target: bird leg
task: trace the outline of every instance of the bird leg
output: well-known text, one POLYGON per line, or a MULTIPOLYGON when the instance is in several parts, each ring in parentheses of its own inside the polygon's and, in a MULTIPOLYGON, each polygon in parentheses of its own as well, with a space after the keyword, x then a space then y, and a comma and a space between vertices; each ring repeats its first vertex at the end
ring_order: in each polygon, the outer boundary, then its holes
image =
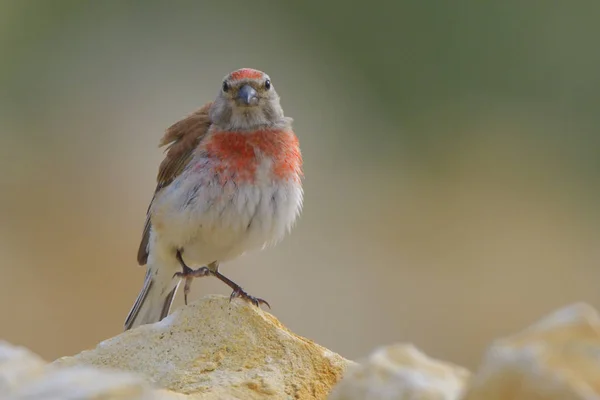
POLYGON ((177 277, 185 279, 184 290, 184 301, 186 306, 188 304, 187 297, 191 287, 191 283, 194 278, 208 276, 211 272, 208 267, 205 266, 194 270, 187 266, 182 257, 181 250, 177 250, 176 257, 181 266, 184 271, 175 273, 173 277, 177 277))
POLYGON ((182 253, 179 249, 176 254, 176 257, 181 266, 184 271, 175 273, 173 277, 179 277, 185 279, 184 292, 184 301, 187 306, 187 296, 190 290, 192 280, 197 277, 202 277, 210 275, 213 275, 233 289, 233 290, 230 296, 230 301, 234 298, 239 297, 249 302, 258 307, 264 303, 267 307, 271 308, 269 303, 263 299, 252 296, 243 290, 241 286, 237 284, 222 274, 218 270, 218 262, 214 262, 209 265, 194 270, 187 266, 182 257, 182 253))
POLYGON ((243 299, 251 303, 257 307, 260 307, 261 304, 265 304, 269 309, 271 308, 268 302, 260 298, 255 297, 250 295, 243 290, 242 287, 223 275, 218 271, 218 264, 214 269, 210 269, 210 273, 229 286, 233 291, 230 296, 230 301, 234 298, 238 297, 243 299))

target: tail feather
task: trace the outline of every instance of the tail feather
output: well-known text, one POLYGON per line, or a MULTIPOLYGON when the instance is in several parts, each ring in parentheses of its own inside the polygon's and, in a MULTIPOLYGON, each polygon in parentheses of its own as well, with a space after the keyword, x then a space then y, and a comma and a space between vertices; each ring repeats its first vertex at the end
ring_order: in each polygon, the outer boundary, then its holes
POLYGON ((169 312, 178 287, 178 280, 163 276, 153 276, 149 267, 144 281, 144 285, 126 319, 124 325, 125 331, 141 325, 158 322, 167 316, 169 312))

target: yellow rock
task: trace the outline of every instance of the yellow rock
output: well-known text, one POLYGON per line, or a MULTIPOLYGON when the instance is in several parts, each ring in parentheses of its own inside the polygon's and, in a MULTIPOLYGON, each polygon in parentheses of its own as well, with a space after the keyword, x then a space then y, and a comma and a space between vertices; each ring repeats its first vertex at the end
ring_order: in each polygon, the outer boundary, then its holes
POLYGON ((416 400, 453 400, 458 399, 469 376, 469 372, 465 369, 455 365, 430 358, 410 344, 398 344, 377 349, 363 364, 349 368, 342 381, 335 387, 330 396, 329 400, 375 400, 379 399, 416 400))
POLYGON ((494 342, 487 352, 479 370, 474 376, 464 400, 593 400, 600 399, 600 319, 596 310, 585 304, 574 304, 555 312, 514 336, 494 342))
POLYGON ((6 397, 9 393, 13 393, 24 384, 33 380, 44 374, 46 362, 39 357, 28 350, 22 347, 13 346, 6 342, 0 340, 0 394, 0 398, 6 397))
POLYGON ((179 309, 159 323, 143 326, 123 333, 101 343, 93 350, 85 351, 73 357, 66 357, 58 360, 53 364, 62 366, 87 365, 134 372, 160 387, 196 399, 324 399, 351 362, 311 341, 292 333, 270 314, 239 299, 230 302, 227 296, 208 296, 188 306, 179 309))
POLYGON ((102 371, 89 367, 60 367, 49 365, 38 356, 21 347, 16 347, 4 342, 0 342, 0 399, 7 400, 29 400, 33 399, 54 400, 77 400, 94 399, 117 400, 177 400, 176 395, 168 392, 156 390, 141 378, 129 373, 110 371, 102 371))
POLYGON ((428 357, 411 344, 398 344, 378 349, 360 366, 286 329, 272 315, 244 302, 220 296, 210 296, 177 311, 163 321, 123 333, 73 357, 65 357, 50 364, 25 349, 0 342, 0 399, 90 400, 263 399, 289 399, 374 400, 382 399, 419 400, 600 400, 600 315, 587 304, 575 304, 559 310, 517 334, 493 343, 487 352, 480 368, 473 376, 464 368, 428 357), (346 370, 344 378, 336 384, 346 370))

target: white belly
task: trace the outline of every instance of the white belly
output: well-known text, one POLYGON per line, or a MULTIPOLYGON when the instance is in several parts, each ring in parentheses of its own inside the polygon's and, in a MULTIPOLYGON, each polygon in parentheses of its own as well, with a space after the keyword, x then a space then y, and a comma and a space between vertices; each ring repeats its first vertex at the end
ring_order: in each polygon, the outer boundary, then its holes
POLYGON ((223 185, 213 177, 208 177, 202 172, 186 171, 156 197, 152 207, 152 222, 154 239, 167 246, 182 250, 187 264, 199 266, 215 261, 224 262, 235 258, 246 252, 263 248, 280 240, 291 229, 302 207, 303 193, 300 183, 292 179, 276 181, 265 179, 256 179, 254 183, 245 183, 237 185, 231 181, 223 185))

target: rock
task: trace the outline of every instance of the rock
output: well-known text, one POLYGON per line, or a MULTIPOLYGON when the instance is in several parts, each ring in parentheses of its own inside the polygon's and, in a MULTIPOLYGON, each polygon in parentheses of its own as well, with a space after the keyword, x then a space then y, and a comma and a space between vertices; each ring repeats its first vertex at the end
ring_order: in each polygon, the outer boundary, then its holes
POLYGON ((41 375, 45 372, 45 363, 41 358, 22 347, 15 347, 4 341, 0 341, 0 394, 8 394, 20 386, 25 382, 29 381, 41 375))
POLYGON ((168 392, 155 390, 141 378, 128 373, 100 370, 89 367, 60 367, 49 365, 36 355, 23 348, 12 346, 5 342, 0 342, 0 398, 4 400, 32 400, 36 399, 53 400, 71 400, 96 399, 125 400, 158 400, 177 399, 176 395, 168 392))
POLYGON ((335 387, 330 396, 329 400, 374 400, 378 399, 415 400, 451 400, 458 399, 470 374, 466 369, 455 365, 430 358, 410 344, 397 344, 377 349, 364 363, 349 368, 341 382, 335 387))
POLYGON ((543 400, 584 400, 600 399, 600 319, 596 310, 585 304, 574 304, 557 311, 516 335, 494 342, 487 352, 480 368, 473 378, 464 400, 524 400, 528 399, 543 400))
POLYGON ((209 296, 177 310, 159 323, 143 326, 123 333, 101 343, 93 350, 85 351, 75 356, 58 359, 54 364, 62 366, 85 365, 122 370, 137 373, 158 386, 194 399, 325 399, 332 387, 341 377, 346 367, 354 363, 314 343, 289 331, 272 315, 239 299, 230 302, 227 296, 209 296))
POLYGON ((27 350, 0 341, 0 400, 71 400, 102 399, 106 400, 243 399, 294 399, 367 400, 371 399, 426 400, 600 400, 600 315, 590 305, 574 304, 557 311, 517 334, 494 342, 488 350, 480 368, 472 377, 465 368, 430 358, 410 344, 398 344, 378 349, 360 366, 288 330, 272 315, 244 302, 221 296, 210 296, 177 311, 159 323, 145 326, 123 333, 73 357, 64 357, 50 364, 27 350))

